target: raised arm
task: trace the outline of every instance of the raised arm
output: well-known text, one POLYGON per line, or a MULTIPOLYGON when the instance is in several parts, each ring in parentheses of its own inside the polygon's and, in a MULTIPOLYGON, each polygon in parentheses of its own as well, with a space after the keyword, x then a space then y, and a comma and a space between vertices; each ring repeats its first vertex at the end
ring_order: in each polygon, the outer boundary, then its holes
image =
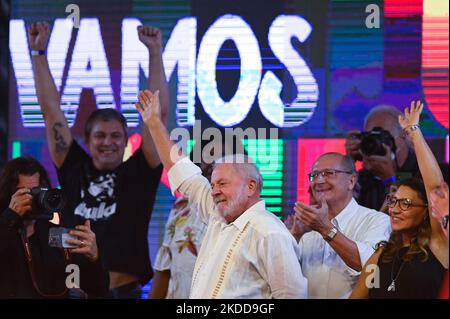
POLYGON ((441 223, 442 229, 446 236, 448 242, 448 237, 449 229, 448 225, 449 209, 449 187, 444 181, 439 187, 432 190, 430 194, 430 198, 432 207, 432 212, 434 217, 437 221, 441 223))
MULTIPOLYGON (((149 71, 148 86, 150 91, 153 92, 159 90, 159 95, 161 106, 160 114, 162 123, 166 126, 167 122, 169 105, 169 93, 168 86, 163 65, 162 52, 162 37, 161 32, 158 28, 149 26, 138 26, 138 34, 140 41, 149 49, 149 71)), ((142 148, 146 159, 150 167, 157 167, 161 162, 155 147, 155 144, 147 128, 143 127, 142 130, 142 148)))
MULTIPOLYGON (((405 108, 404 115, 399 116, 399 122, 405 132, 413 143, 420 172, 423 179, 428 199, 430 198, 430 193, 434 188, 439 187, 444 180, 440 168, 436 159, 428 145, 419 127, 419 121, 420 115, 423 109, 423 104, 419 101, 413 101, 410 108, 405 108)), ((432 228, 432 236, 437 235, 443 235, 443 232, 438 222, 432 217, 432 209, 428 209, 430 216, 429 215, 432 228)), ((429 199, 428 203, 432 203, 429 199)))
POLYGON ((136 107, 140 113, 144 122, 147 127, 152 139, 156 142, 153 144, 165 169, 169 171, 177 161, 181 160, 184 157, 180 149, 170 140, 169 133, 162 119, 161 108, 159 98, 159 91, 156 91, 153 95, 151 91, 146 90, 139 93, 139 103, 136 103, 136 107))
POLYGON ((203 221, 207 224, 210 215, 214 208, 214 204, 211 194, 211 187, 207 178, 201 175, 201 170, 185 157, 179 147, 170 140, 168 131, 161 119, 161 109, 159 101, 159 91, 156 91, 153 95, 150 91, 146 90, 139 93, 139 103, 136 103, 136 107, 140 113, 155 143, 155 147, 164 166, 168 173, 172 191, 178 190, 189 198, 190 201, 198 205, 198 213, 203 221))
MULTIPOLYGON (((32 61, 34 73, 34 77, 37 95, 41 110, 43 114, 45 122, 47 139, 50 154, 54 163, 58 168, 62 166, 73 140, 66 118, 60 108, 60 97, 50 71, 48 61, 45 54, 39 55, 32 55, 32 61)), ((47 48, 50 31, 49 23, 43 22, 38 22, 31 25, 28 32, 29 38, 29 45, 32 51, 41 51, 45 52, 47 48)))

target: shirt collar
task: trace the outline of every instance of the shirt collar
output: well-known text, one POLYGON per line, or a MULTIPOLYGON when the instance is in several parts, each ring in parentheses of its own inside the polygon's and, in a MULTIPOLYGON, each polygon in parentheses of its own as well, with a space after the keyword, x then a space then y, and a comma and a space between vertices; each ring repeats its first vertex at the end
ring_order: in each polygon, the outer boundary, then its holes
POLYGON ((265 202, 262 200, 259 201, 249 208, 234 221, 228 225, 233 225, 238 228, 239 231, 242 231, 248 222, 259 212, 264 211, 265 213, 266 209, 265 202))
POLYGON ((354 214, 357 210, 359 206, 354 198, 352 198, 345 208, 336 216, 330 221, 334 224, 332 225, 334 225, 340 229, 347 227, 346 226, 352 218, 354 214))

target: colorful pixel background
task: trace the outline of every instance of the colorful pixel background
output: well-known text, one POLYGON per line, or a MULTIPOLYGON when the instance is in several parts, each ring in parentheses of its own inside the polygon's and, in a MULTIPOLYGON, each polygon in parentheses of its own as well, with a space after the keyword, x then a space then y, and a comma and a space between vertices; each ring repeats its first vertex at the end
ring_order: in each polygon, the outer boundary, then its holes
MULTIPOLYGON (((312 24, 313 31, 306 44, 293 43, 310 67, 319 85, 320 96, 317 109, 310 121, 298 128, 284 129, 280 141, 258 141, 258 147, 248 150, 253 157, 258 158, 259 148, 270 147, 281 169, 264 175, 265 187, 263 194, 273 212, 280 216, 289 213, 295 200, 307 200, 306 192, 307 186, 306 174, 317 155, 327 151, 343 151, 343 138, 348 130, 362 129, 364 115, 377 104, 390 104, 402 109, 415 99, 425 100, 426 108, 421 123, 426 136, 433 141, 432 145, 440 161, 448 161, 448 137, 449 6, 447 1, 438 0, 334 1, 301 0, 265 1, 263 7, 255 7, 255 0, 239 1, 239 6, 222 0, 112 1, 83 1, 77 1, 83 15, 98 17, 101 22, 103 39, 110 69, 112 87, 117 104, 120 105, 120 28, 123 17, 137 17, 145 24, 152 24, 162 28, 165 41, 178 20, 187 16, 196 16, 198 20, 198 41, 214 17, 229 13, 240 14, 250 23, 259 41, 263 63, 263 71, 271 70, 284 80, 283 99, 288 100, 297 94, 292 90, 292 78, 271 52, 267 42, 267 23, 280 14, 299 14, 312 24), (377 4, 381 10, 380 28, 367 29, 365 23, 368 14, 365 9, 368 4, 377 4)), ((50 172, 54 185, 57 185, 56 175, 48 154, 44 130, 40 128, 27 128, 23 126, 19 110, 14 69, 10 67, 10 105, 9 158, 27 154, 41 160, 50 172)), ((36 20, 52 20, 66 17, 65 9, 66 1, 34 0, 13 0, 11 19, 24 19, 26 24, 36 20)), ((150 249, 153 260, 161 241, 165 222, 173 200, 163 178, 163 183, 159 188, 149 232, 150 249)), ((75 138, 82 138, 82 124, 87 114, 96 107, 92 91, 84 90, 80 102, 80 114, 73 128, 75 138)), ((223 79, 240 77, 235 67, 239 62, 239 55, 231 49, 218 63, 226 61, 229 67, 219 71, 223 79)), ((271 127, 254 106, 243 126, 248 127, 271 127)), ((215 124, 203 110, 197 98, 196 117, 211 126, 215 124)), ((140 144, 140 137, 136 135, 130 137, 128 155, 140 144)), ((220 84, 223 95, 232 94, 234 88, 224 81, 220 84)), ((171 97, 176 97, 176 81, 173 76, 170 82, 171 97)), ((171 114, 170 127, 175 127, 174 114, 171 114)), ((144 78, 140 86, 146 85, 144 78)))

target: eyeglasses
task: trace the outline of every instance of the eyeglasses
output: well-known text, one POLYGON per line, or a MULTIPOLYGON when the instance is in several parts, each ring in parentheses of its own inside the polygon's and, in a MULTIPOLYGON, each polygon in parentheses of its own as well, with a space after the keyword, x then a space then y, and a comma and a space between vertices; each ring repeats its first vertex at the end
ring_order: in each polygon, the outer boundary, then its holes
POLYGON ((421 204, 423 205, 417 204, 413 204, 412 200, 408 198, 395 198, 394 196, 390 195, 388 195, 387 198, 387 204, 389 208, 394 208, 398 202, 399 204, 400 210, 405 211, 409 209, 411 207, 428 207, 428 205, 426 204, 421 204))
POLYGON ((319 175, 325 178, 331 178, 335 177, 337 173, 353 174, 349 171, 336 170, 334 169, 324 169, 326 170, 318 171, 314 171, 308 174, 308 175, 310 182, 314 181, 319 175))

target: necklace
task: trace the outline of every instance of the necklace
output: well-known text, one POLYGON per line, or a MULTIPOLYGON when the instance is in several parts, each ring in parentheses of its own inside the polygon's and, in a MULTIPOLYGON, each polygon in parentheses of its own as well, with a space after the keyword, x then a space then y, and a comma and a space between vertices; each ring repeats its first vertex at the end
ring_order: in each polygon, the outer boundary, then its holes
POLYGON ((405 261, 406 260, 403 260, 397 273, 395 277, 394 276, 394 270, 395 262, 398 256, 398 250, 392 262, 391 275, 391 284, 388 286, 387 291, 390 292, 395 292, 396 288, 395 282, 398 278, 404 265, 405 261))

